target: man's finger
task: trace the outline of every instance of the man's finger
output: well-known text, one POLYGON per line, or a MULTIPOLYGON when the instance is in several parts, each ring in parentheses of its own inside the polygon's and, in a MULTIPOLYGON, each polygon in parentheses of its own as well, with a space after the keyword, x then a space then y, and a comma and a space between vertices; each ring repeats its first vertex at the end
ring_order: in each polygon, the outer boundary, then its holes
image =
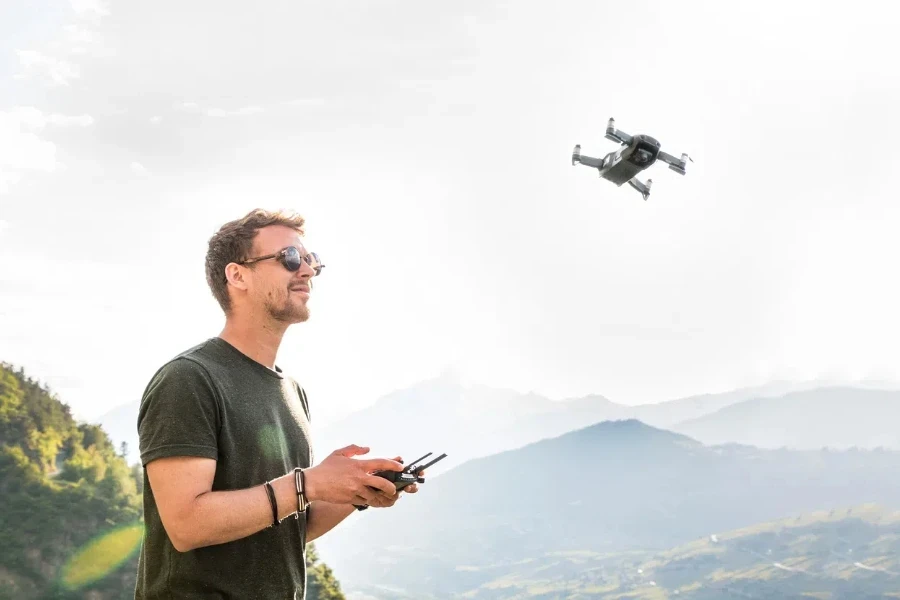
POLYGON ((380 492, 390 497, 395 496, 397 492, 395 484, 382 477, 371 475, 366 478, 365 483, 366 485, 377 489, 376 493, 380 492))
POLYGON ((364 498, 363 504, 371 506, 378 506, 386 497, 384 493, 380 490, 367 488, 358 494, 364 498))
POLYGON ((372 472, 382 470, 403 471, 404 467, 401 463, 395 460, 385 459, 367 459, 360 461, 360 466, 366 470, 366 472, 372 472))
POLYGON ((408 493, 415 493, 419 490, 416 484, 411 484, 407 486, 405 486, 402 490, 403 492, 408 493))
POLYGON ((371 506, 382 508, 383 507, 390 507, 399 499, 399 495, 391 498, 386 497, 382 494, 376 494, 376 498, 372 500, 371 506))
POLYGON ((332 454, 348 457, 365 454, 369 452, 369 448, 352 444, 342 448, 334 451, 332 454))

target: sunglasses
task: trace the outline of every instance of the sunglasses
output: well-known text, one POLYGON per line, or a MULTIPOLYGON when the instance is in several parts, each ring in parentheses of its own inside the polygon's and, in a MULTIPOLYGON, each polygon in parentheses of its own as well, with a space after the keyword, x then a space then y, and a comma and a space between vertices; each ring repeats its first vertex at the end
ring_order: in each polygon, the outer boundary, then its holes
POLYGON ((312 252, 302 255, 297 247, 293 246, 289 246, 273 254, 247 259, 238 263, 242 265, 250 264, 269 259, 276 259, 289 271, 293 272, 298 270, 304 261, 314 270, 314 276, 318 276, 325 266, 316 253, 312 252))

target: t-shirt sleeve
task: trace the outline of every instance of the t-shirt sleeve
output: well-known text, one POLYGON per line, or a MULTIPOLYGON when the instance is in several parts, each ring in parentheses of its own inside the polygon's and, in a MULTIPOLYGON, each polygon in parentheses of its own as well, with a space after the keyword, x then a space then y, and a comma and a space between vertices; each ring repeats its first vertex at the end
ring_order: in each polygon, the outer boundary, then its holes
POLYGON ((310 423, 312 421, 311 418, 309 405, 307 396, 304 388, 300 387, 299 389, 305 412, 306 412, 307 419, 310 423))
POLYGON ((220 424, 220 415, 216 394, 209 376, 203 367, 190 359, 178 358, 164 365, 153 377, 147 387, 141 402, 138 419, 138 428, 141 462, 145 465, 158 458, 177 456, 190 456, 218 459, 217 441, 220 424))

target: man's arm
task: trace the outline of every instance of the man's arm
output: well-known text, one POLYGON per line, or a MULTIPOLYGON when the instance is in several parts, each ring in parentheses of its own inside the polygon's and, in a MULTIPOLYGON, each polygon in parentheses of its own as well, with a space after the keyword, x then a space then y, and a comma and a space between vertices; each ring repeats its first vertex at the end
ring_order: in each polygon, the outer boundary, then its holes
MULTIPOLYGON (((307 535, 307 543, 327 533, 356 511, 356 507, 352 505, 336 504, 318 501, 311 503, 308 509, 310 511, 309 516, 307 535)), ((393 506, 404 493, 415 493, 419 490, 415 484, 408 486, 394 496, 390 497, 382 495, 372 502, 369 506, 380 508, 393 506)))
MULTIPOLYGON (((205 458, 185 457, 156 459, 147 465, 147 473, 163 525, 176 550, 183 552, 206 546, 224 543, 246 537, 273 525, 272 508, 263 484, 242 490, 211 491, 217 461, 205 458)), ((293 475, 288 474, 271 481, 275 493, 280 520, 297 511, 297 499, 293 475)))
POLYGON ((327 533, 352 514, 357 511, 353 505, 327 503, 327 502, 315 501, 317 502, 311 502, 307 510, 309 510, 309 520, 307 524, 307 544, 327 533))
MULTIPOLYGON (((216 464, 212 459, 192 457, 169 457, 151 461, 146 466, 150 485, 165 529, 176 550, 183 552, 201 547, 229 542, 249 536, 273 524, 272 508, 262 483, 244 490, 211 491, 216 464)), ((402 470, 402 464, 386 459, 356 460, 335 452, 320 464, 305 471, 307 500, 318 504, 333 503, 349 514, 353 509, 352 504, 389 505, 397 497, 394 484, 369 473, 383 469, 402 470)), ((271 481, 275 493, 279 521, 297 511, 297 498, 293 473, 290 472, 271 481)), ((339 512, 323 511, 326 515, 314 517, 315 511, 310 514, 317 537, 336 525, 339 512)))

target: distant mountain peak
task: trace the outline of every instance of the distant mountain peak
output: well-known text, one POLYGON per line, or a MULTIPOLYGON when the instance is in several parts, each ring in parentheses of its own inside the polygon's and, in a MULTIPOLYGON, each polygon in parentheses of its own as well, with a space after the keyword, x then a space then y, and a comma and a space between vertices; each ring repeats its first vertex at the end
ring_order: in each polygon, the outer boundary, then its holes
POLYGON ((637 448, 690 447, 701 448, 703 444, 686 435, 668 430, 655 427, 635 418, 605 420, 552 438, 541 440, 535 443, 547 448, 560 445, 565 446, 575 445, 584 448, 637 448))

